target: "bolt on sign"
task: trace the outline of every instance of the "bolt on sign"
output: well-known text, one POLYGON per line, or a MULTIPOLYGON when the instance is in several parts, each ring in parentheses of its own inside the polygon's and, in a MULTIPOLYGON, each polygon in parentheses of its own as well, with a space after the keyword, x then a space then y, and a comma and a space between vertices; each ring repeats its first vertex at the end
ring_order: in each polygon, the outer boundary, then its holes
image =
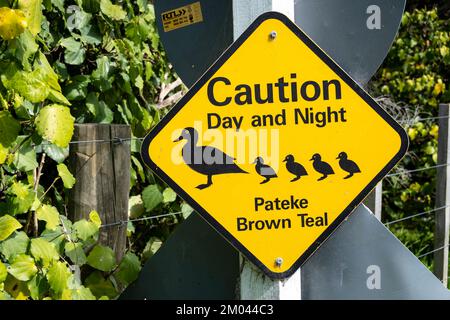
POLYGON ((360 87, 307 36, 283 14, 271 12, 259 17, 243 34, 214 64, 193 87, 146 137, 142 149, 142 156, 148 166, 168 184, 223 236, 250 260, 272 278, 285 278, 295 272, 302 264, 357 206, 404 155, 408 146, 407 136, 402 128, 360 87))

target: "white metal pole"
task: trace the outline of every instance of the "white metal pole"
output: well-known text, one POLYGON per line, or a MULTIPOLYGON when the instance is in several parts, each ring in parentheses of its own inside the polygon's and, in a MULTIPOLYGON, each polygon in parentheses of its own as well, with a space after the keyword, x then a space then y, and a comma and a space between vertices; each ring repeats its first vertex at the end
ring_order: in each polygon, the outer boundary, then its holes
MULTIPOLYGON (((257 268, 242 256, 240 258, 241 269, 240 280, 240 299, 245 300, 301 300, 301 273, 300 269, 293 275, 289 278, 284 280, 273 280, 267 277, 257 268)), ((233 15, 234 37, 235 41, 258 16, 265 12, 272 11, 281 12, 294 21, 294 0, 233 0, 233 15)))

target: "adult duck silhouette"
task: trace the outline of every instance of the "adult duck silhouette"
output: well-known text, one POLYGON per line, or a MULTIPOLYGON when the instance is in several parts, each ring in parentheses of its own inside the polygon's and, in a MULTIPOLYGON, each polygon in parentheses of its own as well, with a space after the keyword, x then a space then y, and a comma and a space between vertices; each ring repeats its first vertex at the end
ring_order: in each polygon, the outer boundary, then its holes
POLYGON ((293 155, 287 155, 283 161, 284 162, 286 162, 286 169, 292 174, 296 176, 290 182, 294 182, 298 180, 303 176, 309 175, 308 174, 305 168, 300 163, 296 162, 295 163, 295 159, 293 155))
POLYGON ((243 170, 234 163, 235 159, 229 156, 217 148, 209 146, 197 146, 199 136, 197 130, 191 127, 186 127, 182 132, 179 138, 174 141, 175 142, 186 140, 187 142, 182 149, 182 156, 185 163, 193 170, 199 173, 207 176, 207 183, 199 185, 196 187, 201 190, 213 185, 212 178, 215 175, 237 173, 248 173, 243 170))
POLYGON ((309 161, 313 161, 313 166, 314 168, 317 172, 322 174, 322 176, 317 180, 320 181, 326 179, 329 175, 334 174, 334 172, 331 166, 326 162, 322 161, 321 156, 321 155, 316 153, 313 156, 309 161))
POLYGON ((360 173, 361 171, 358 165, 353 161, 348 159, 348 156, 346 152, 342 152, 338 155, 337 159, 339 159, 339 164, 342 170, 343 170, 349 173, 350 174, 343 178, 348 179, 352 177, 355 173, 360 173))
POLYGON ((256 164, 255 168, 257 173, 266 179, 259 184, 264 184, 268 182, 273 178, 277 178, 277 174, 276 174, 275 170, 268 165, 264 164, 264 161, 262 157, 257 157, 253 163, 254 164, 256 164))

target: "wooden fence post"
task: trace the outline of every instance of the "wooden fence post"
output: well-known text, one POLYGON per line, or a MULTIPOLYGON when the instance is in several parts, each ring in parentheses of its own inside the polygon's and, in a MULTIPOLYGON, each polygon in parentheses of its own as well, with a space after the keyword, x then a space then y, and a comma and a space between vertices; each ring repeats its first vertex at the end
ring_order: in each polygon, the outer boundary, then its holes
POLYGON ((380 181, 378 185, 375 188, 367 197, 364 202, 364 203, 380 222, 382 219, 382 181, 380 181))
MULTIPOLYGON (((300 269, 288 279, 282 280, 273 280, 265 276, 262 272, 242 256, 240 256, 241 270, 239 285, 240 299, 245 300, 301 300, 301 276, 300 269)), ((277 11, 283 13, 294 21, 294 0, 249 0, 245 1, 239 0, 233 0, 233 13, 234 39, 236 40, 247 27, 261 14, 268 11, 277 11)))
MULTIPOLYGON (((77 181, 69 196, 69 216, 74 222, 83 218, 88 219, 88 214, 95 209, 99 214, 104 225, 128 220, 128 205, 130 182, 131 152, 130 146, 131 130, 128 125, 80 124, 75 126, 73 141, 70 148, 70 165, 71 171, 75 176, 77 181)), ((116 226, 101 229, 98 243, 111 247, 116 254, 118 261, 122 259, 126 246, 126 224, 120 224, 116 226)))
POLYGON ((439 107, 439 118, 438 155, 438 165, 443 165, 437 169, 436 204, 436 208, 444 208, 435 212, 435 250, 437 250, 434 254, 434 273, 443 283, 447 288, 448 278, 449 238, 450 211, 450 207, 445 207, 450 205, 450 172, 448 164, 450 160, 450 147, 449 149, 450 133, 449 129, 450 125, 449 113, 450 104, 441 104, 439 107))

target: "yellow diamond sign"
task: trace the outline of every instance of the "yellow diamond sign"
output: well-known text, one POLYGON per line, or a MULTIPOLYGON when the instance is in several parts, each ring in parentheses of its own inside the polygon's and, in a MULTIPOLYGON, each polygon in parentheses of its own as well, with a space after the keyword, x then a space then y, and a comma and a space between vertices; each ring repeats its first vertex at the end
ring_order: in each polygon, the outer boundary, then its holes
POLYGON ((404 155, 408 146, 407 136, 402 128, 360 87, 292 22, 283 15, 271 12, 260 16, 249 28, 214 64, 194 86, 148 135, 143 143, 142 154, 148 166, 170 186, 234 246, 272 278, 288 277, 303 263, 355 208, 404 155))

